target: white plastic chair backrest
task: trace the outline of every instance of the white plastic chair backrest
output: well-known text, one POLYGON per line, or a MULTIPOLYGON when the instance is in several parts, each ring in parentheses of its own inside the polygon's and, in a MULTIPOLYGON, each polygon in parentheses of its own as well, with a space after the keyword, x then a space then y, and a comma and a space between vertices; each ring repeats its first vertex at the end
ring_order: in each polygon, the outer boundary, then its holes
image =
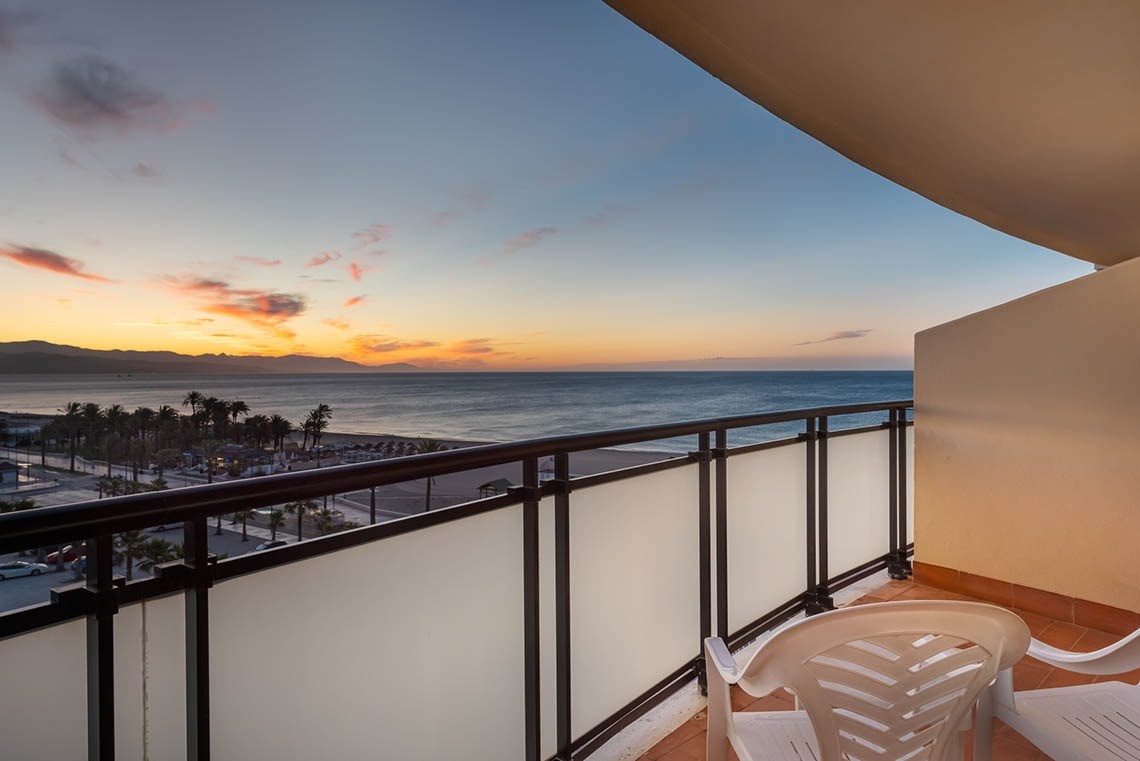
POLYGON ((801 621, 773 635, 745 665, 739 684, 751 694, 764 695, 781 686, 792 688, 812 721, 824 761, 844 758, 918 761, 924 759, 939 761, 954 744, 949 741, 982 691, 1001 669, 1009 668, 1025 654, 1031 636, 1025 624, 1017 615, 1000 607, 979 603, 947 601, 901 601, 858 606, 825 613, 801 621))

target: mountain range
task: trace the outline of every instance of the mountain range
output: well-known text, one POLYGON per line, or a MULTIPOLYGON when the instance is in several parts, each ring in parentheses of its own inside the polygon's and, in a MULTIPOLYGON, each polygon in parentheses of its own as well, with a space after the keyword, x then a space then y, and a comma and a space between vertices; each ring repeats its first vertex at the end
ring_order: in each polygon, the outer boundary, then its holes
POLYGON ((96 350, 39 341, 0 342, 0 374, 108 373, 121 374, 249 374, 363 373, 423 371, 419 367, 406 363, 398 363, 370 366, 338 358, 301 355, 271 356, 241 356, 222 354, 185 355, 167 351, 96 350))

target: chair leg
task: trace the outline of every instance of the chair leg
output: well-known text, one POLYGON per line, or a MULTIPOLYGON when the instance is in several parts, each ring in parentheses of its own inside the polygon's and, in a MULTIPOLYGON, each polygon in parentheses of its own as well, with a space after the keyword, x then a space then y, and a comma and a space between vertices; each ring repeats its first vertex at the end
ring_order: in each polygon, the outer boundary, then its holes
POLYGON ((994 709, 994 699, 993 684, 982 692, 975 711, 974 732, 973 755, 974 761, 990 761, 991 755, 994 709))

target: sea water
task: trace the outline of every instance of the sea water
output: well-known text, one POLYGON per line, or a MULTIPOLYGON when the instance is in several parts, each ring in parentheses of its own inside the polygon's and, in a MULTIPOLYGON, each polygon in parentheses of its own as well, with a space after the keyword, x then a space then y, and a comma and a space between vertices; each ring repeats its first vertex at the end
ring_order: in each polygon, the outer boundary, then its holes
MULTIPOLYGON (((0 411, 55 414, 70 401, 119 404, 126 408, 171 406, 185 412, 182 401, 189 392, 247 403, 252 414, 282 415, 297 425, 316 404, 329 404, 333 413, 328 430, 344 433, 383 434, 483 442, 509 441, 728 416, 846 404, 910 399, 914 393, 912 371, 735 371, 731 372, 655 372, 403 373, 287 375, 0 375, 0 411)), ((781 438, 803 430, 803 423, 786 423, 730 433, 729 445, 781 438)), ((833 420, 833 428, 879 423, 886 418, 883 412, 833 420)), ((679 439, 632 447, 683 452, 693 448, 693 441, 679 439)))

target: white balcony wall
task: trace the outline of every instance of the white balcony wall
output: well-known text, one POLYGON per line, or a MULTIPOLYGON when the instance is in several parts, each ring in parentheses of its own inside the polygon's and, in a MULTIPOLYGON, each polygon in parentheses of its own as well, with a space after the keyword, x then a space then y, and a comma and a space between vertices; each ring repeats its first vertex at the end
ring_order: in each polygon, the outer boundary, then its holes
POLYGON ((0 641, 0 677, 4 681, 0 693, 0 758, 24 761, 57 761, 61 759, 81 759, 87 756, 86 621, 80 619, 0 641))
POLYGON ((828 463, 828 534, 829 538, 828 575, 835 576, 890 551, 890 448, 888 430, 882 430, 827 439, 828 463))
POLYGON ((727 544, 729 631, 737 631, 805 590, 807 557, 806 508, 806 451, 804 443, 731 456, 727 460, 727 544))
POLYGON ((1140 523, 1137 496, 1140 492, 1140 351, 1136 351, 1140 321, 1140 262, 1138 258, 916 334, 915 342, 916 448, 918 561, 1132 611, 1140 610, 1140 583, 1135 552, 1140 523))
POLYGON ((218 585, 210 593, 212 744, 215 758, 263 759, 308 761, 327 757, 330 749, 340 758, 389 758, 410 761, 450 758, 520 759, 524 748, 522 533, 522 507, 492 512, 229 580, 218 585))
POLYGON ((577 738, 700 653, 698 466, 688 465, 629 480, 573 491, 570 504, 571 548, 572 733, 577 738))
POLYGON ((179 594, 122 607, 115 617, 115 689, 116 759, 124 761, 182 761, 186 757, 185 670, 185 604, 183 595, 179 594))

